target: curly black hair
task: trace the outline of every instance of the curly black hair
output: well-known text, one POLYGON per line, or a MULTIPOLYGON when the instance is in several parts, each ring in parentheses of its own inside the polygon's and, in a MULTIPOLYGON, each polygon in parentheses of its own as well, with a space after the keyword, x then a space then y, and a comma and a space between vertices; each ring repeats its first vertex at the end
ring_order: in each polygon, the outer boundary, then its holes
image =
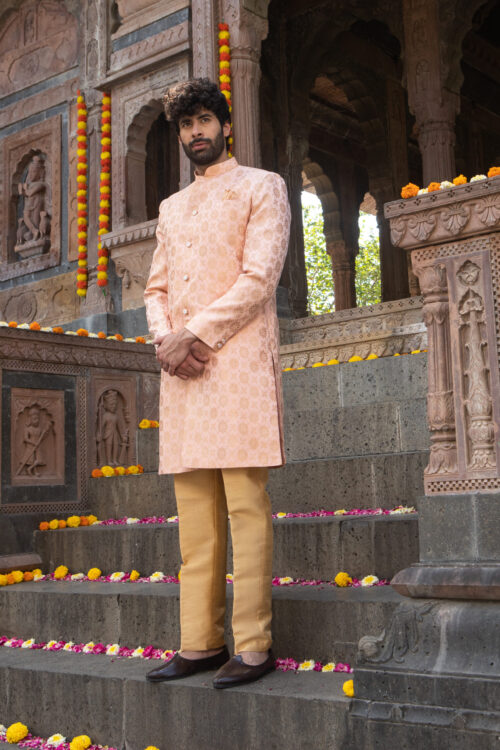
POLYGON ((167 120, 173 122, 179 134, 179 121, 182 116, 195 114, 203 107, 215 114, 222 127, 226 122, 230 122, 230 113, 226 98, 215 83, 206 78, 192 78, 186 81, 178 83, 169 89, 163 97, 163 103, 167 120))

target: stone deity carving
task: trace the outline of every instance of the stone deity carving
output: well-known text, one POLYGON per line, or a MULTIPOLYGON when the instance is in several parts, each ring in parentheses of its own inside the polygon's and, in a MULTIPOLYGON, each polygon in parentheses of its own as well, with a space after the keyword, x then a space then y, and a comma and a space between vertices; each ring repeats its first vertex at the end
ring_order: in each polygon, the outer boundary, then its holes
POLYGON ((18 184, 18 191, 22 201, 22 218, 18 219, 17 235, 15 248, 15 252, 23 258, 29 257, 40 254, 50 247, 50 221, 47 204, 47 184, 45 180, 45 168, 41 156, 35 155, 28 166, 26 181, 18 184))
POLYGON ((99 401, 97 413, 97 453, 99 465, 108 465, 113 466, 124 465, 128 463, 129 442, 128 416, 122 403, 118 391, 114 389, 108 389, 102 395, 99 401))
POLYGON ((23 433, 23 452, 20 458, 16 474, 17 475, 39 476, 46 464, 43 452, 43 444, 49 434, 53 432, 54 424, 51 419, 45 427, 42 426, 41 411, 40 407, 36 403, 28 409, 28 416, 23 433))

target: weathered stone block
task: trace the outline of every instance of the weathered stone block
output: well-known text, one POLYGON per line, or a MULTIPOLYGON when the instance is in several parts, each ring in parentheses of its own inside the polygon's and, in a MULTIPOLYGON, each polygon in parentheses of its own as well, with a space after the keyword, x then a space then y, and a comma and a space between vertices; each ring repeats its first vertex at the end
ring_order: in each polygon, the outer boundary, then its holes
POLYGON ((386 357, 363 362, 355 362, 340 366, 340 384, 341 404, 345 406, 378 401, 408 400, 425 397, 427 390, 427 353, 411 355, 404 355, 397 357, 386 357))

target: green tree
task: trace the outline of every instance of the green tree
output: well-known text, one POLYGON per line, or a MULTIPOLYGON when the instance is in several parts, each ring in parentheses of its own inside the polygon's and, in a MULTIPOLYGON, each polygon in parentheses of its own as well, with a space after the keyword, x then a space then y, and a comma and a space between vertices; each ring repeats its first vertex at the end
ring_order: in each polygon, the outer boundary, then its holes
MULTIPOLYGON (((308 287, 308 310, 310 315, 324 314, 334 311, 334 293, 331 260, 326 251, 321 204, 309 201, 303 203, 303 221, 306 271, 308 287)), ((366 306, 380 302, 380 271, 378 234, 367 214, 360 213, 360 230, 359 253, 356 259, 356 293, 358 306, 366 306)))

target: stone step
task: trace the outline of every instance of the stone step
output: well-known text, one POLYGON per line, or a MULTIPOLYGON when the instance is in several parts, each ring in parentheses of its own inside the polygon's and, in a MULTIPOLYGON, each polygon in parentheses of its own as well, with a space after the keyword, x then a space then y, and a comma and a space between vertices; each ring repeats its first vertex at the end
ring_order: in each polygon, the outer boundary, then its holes
MULTIPOLYGON (((321 509, 329 510, 378 507, 391 508, 401 504, 415 506, 418 497, 424 494, 423 481, 423 471, 428 462, 428 450, 392 454, 381 454, 291 462, 282 467, 270 470, 267 489, 270 496, 274 512, 308 512, 321 509)), ((174 515, 176 511, 173 475, 158 475, 154 473, 145 473, 141 475, 93 479, 90 480, 88 508, 101 519, 129 516, 174 515)))
POLYGON ((29 571, 40 567, 43 561, 37 553, 18 553, 13 554, 0 556, 0 574, 5 574, 14 570, 29 571))
MULTIPOLYGON (((179 584, 162 583, 57 582, 41 581, 8 587, 0 598, 1 635, 26 639, 33 637, 38 642, 52 639, 79 642, 117 643, 131 648, 149 645, 159 648, 179 648, 179 584)), ((389 586, 343 589, 331 586, 293 586, 273 587, 273 648, 277 656, 284 658, 291 656, 298 660, 313 658, 324 663, 331 661, 355 663, 358 640, 368 633, 381 631, 386 627, 395 608, 404 599, 389 586)), ((226 641, 231 650, 233 646, 230 623, 234 588, 229 583, 227 590, 226 641)))
POLYGON ((257 748, 264 750, 320 750, 345 750, 346 717, 350 701, 341 693, 346 674, 290 673, 275 672, 260 681, 229 690, 213 690, 211 683, 213 673, 205 673, 177 681, 152 684, 145 680, 145 674, 157 663, 140 660, 37 651, 24 651, 1 648, 0 653, 0 702, 3 722, 7 725, 20 719, 36 734, 46 738, 56 731, 70 738, 81 733, 88 734, 94 742, 131 750, 142 750, 150 744, 165 750, 250 750, 257 748))
MULTIPOLYGON (((339 571, 343 570, 356 577, 374 574, 381 578, 392 578, 396 572, 418 561, 418 522, 416 514, 397 516, 335 517, 300 519, 280 519, 273 522, 274 538, 273 575, 298 578, 332 580, 339 571)), ((86 572, 92 567, 99 567, 105 576, 120 570, 129 572, 135 568, 143 575, 149 575, 160 569, 165 575, 177 575, 181 565, 177 524, 149 524, 129 526, 97 526, 35 533, 35 547, 44 562, 44 572, 52 571, 60 564, 66 565, 71 573, 86 572)), ((232 570, 230 548, 228 554, 228 571, 232 570)))

